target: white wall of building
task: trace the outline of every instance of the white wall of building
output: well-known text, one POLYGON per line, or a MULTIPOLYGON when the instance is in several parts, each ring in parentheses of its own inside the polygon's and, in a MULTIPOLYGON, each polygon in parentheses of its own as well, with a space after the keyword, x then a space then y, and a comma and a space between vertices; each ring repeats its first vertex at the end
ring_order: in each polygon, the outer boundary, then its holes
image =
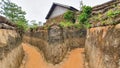
POLYGON ((56 6, 54 10, 49 18, 50 19, 60 15, 65 13, 68 9, 64 8, 65 7, 56 6))

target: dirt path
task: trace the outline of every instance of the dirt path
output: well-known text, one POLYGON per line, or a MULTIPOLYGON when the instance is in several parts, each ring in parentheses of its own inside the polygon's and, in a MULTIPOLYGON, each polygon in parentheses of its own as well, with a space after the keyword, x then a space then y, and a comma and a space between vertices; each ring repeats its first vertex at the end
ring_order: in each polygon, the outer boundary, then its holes
POLYGON ((81 56, 84 51, 84 49, 79 48, 71 51, 69 55, 63 60, 64 61, 59 64, 55 65, 53 65, 44 61, 44 59, 40 53, 39 51, 38 53, 38 51, 35 47, 31 46, 28 44, 23 44, 23 48, 25 52, 26 56, 26 60, 24 66, 21 67, 26 68, 83 68, 83 57, 81 56))

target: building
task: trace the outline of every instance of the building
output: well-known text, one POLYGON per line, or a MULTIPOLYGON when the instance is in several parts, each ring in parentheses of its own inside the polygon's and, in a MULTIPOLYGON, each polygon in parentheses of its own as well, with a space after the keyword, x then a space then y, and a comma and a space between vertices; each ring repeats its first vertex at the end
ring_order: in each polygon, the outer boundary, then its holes
POLYGON ((69 10, 74 11, 79 11, 77 9, 71 6, 69 6, 57 3, 53 3, 53 4, 50 9, 46 17, 46 21, 47 19, 46 24, 49 24, 54 22, 58 23, 56 22, 60 22, 64 20, 63 18, 63 14, 69 10))

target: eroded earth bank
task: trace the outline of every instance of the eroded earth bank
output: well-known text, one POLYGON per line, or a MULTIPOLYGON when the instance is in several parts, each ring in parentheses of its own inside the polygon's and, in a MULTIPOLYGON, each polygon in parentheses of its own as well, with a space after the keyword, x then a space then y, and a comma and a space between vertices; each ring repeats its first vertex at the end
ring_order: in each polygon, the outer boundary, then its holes
POLYGON ((4 29, 0 29, 0 68, 19 68, 19 66, 20 66, 24 56, 24 52, 21 44, 22 40, 21 35, 20 37, 19 33, 14 30, 4 29))
POLYGON ((120 47, 119 49, 120 41, 120 24, 115 24, 117 25, 112 25, 96 27, 88 29, 86 33, 86 30, 78 30, 74 28, 67 28, 63 30, 60 26, 56 25, 50 26, 52 27, 48 30, 40 30, 32 32, 29 32, 25 34, 23 40, 22 37, 16 30, 4 29, 0 29, 0 53, 0 68, 43 68, 119 68, 119 63, 120 53, 119 55, 120 47))
POLYGON ((15 25, 11 24, 6 20, 2 21, 0 19, 0 68, 48 68, 120 68, 120 23, 120 17, 119 19, 120 13, 120 4, 119 0, 113 0, 111 1, 93 8, 92 11, 92 15, 89 20, 89 22, 91 25, 91 27, 87 29, 77 29, 73 27, 70 27, 64 28, 59 25, 55 24, 50 25, 48 29, 42 29, 30 30, 25 33, 23 33, 20 31, 16 29, 15 25))
MULTIPOLYGON (((62 28, 58 25, 53 25, 47 30, 40 30, 32 32, 29 32, 25 34, 24 39, 24 43, 28 43, 30 45, 26 46, 24 46, 28 44, 24 44, 23 47, 25 51, 28 55, 28 57, 29 57, 33 58, 30 56, 37 57, 32 55, 33 54, 31 53, 36 52, 36 55, 39 55, 38 59, 40 60, 39 63, 40 68, 72 68, 74 67, 79 68, 83 68, 84 66, 84 49, 86 34, 86 30, 82 30, 73 28, 69 28, 68 30, 68 28, 64 29, 62 28), (33 48, 33 51, 33 52, 32 52, 31 48, 32 50, 33 48), (34 50, 35 49, 37 49, 37 51, 34 50), (32 54, 30 55, 28 54, 32 54), (33 46, 30 46, 31 45, 33 46)), ((34 62, 30 63, 32 64, 33 63, 34 65, 34 62)))

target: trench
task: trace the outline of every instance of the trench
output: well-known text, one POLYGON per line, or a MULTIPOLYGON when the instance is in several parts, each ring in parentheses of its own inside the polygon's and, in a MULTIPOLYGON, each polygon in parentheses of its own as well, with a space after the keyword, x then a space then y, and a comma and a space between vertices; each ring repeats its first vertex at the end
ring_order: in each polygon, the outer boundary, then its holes
POLYGON ((84 59, 83 55, 84 51, 84 48, 77 48, 68 53, 61 63, 54 65, 45 61, 45 60, 42 53, 41 54, 40 50, 35 47, 30 45, 30 44, 23 43, 22 45, 25 53, 25 59, 23 60, 24 62, 21 66, 20 68, 84 68, 84 59))

